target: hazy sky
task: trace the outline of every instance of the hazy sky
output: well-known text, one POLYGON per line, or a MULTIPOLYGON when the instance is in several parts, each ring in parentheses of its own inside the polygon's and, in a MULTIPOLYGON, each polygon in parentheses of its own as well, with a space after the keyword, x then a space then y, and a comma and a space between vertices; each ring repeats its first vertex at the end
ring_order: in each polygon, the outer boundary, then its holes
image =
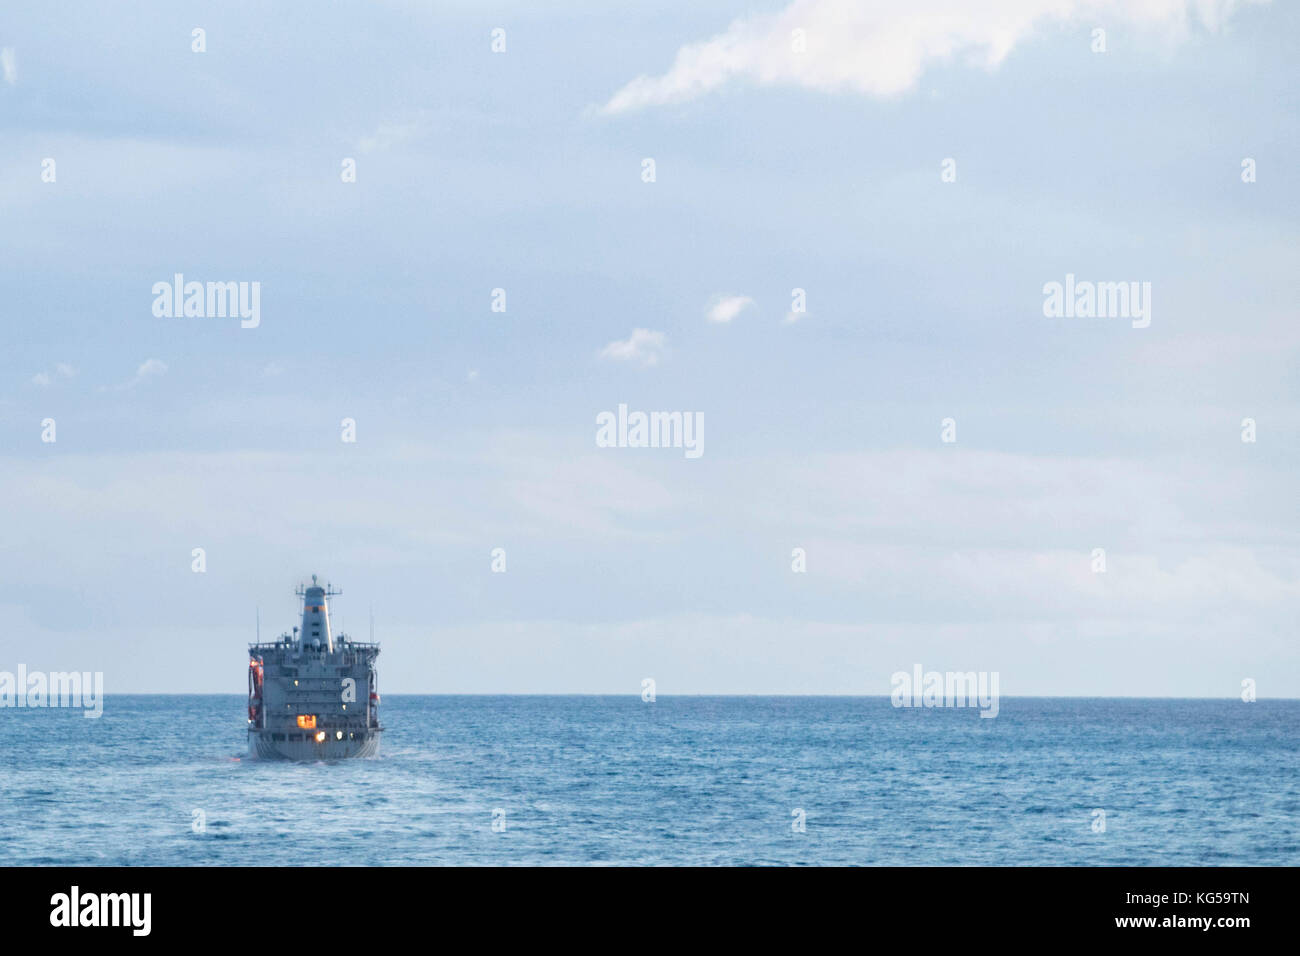
POLYGON ((361 638, 373 603, 383 689, 392 692, 637 692, 649 676, 661 693, 888 693, 895 670, 998 670, 1003 694, 1234 696, 1253 677, 1262 696, 1295 696, 1300 685, 1299 270, 1297 266, 1297 5, 1143 0, 688 3, 169 3, 17 5, 0 16, 0 669, 102 670, 110 692, 242 692, 256 606, 267 637, 296 623, 295 583, 315 571, 345 589, 334 618, 361 638), (702 413, 704 451, 596 447, 596 415, 618 408, 702 413), (260 282, 260 320, 155 317, 152 287, 179 272, 188 280, 260 282), (1043 286, 1081 280, 1151 283, 1151 320, 1045 317, 1043 286), (805 290, 807 311, 791 316, 792 289, 805 290), (807 573, 792 572, 792 549, 806 549, 807 573), (506 549, 506 573, 492 573, 492 549, 506 549), (941 441, 942 419, 955 419, 957 442, 941 441))

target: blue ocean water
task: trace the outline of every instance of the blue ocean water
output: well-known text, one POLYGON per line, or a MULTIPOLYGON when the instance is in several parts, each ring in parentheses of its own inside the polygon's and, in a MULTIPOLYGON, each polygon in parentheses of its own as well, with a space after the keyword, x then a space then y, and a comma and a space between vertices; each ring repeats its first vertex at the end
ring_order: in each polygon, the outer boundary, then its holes
POLYGON ((245 756, 244 699, 238 696, 110 696, 98 721, 73 710, 0 710, 0 864, 254 865, 465 864, 1129 864, 1300 864, 1300 766, 1297 753, 1300 701, 1003 698, 998 717, 983 720, 974 709, 894 709, 887 698, 661 697, 651 704, 629 697, 386 696, 380 715, 387 729, 380 758, 332 764, 256 761, 245 756), (1095 809, 1105 810, 1105 832, 1094 832, 1095 809), (806 832, 794 831, 795 809, 804 810, 806 832), (492 829, 495 810, 504 810, 505 831, 492 829))

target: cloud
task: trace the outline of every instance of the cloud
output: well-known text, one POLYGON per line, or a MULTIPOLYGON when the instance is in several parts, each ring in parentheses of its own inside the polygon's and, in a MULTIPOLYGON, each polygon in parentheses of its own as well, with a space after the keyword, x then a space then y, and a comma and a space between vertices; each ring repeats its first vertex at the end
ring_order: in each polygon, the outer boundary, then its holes
POLYGON ((656 365, 661 357, 666 341, 665 333, 636 327, 628 339, 611 342, 598 354, 601 359, 639 362, 646 366, 656 365))
POLYGON ((380 123, 373 132, 360 138, 357 145, 359 150, 363 153, 381 152, 404 144, 425 134, 430 129, 430 120, 424 113, 404 121, 388 121, 380 123))
POLYGON ((133 388, 152 378, 158 377, 166 373, 168 366, 160 360, 149 358, 139 366, 133 378, 127 382, 115 387, 120 390, 133 388))
POLYGON ((160 360, 150 358, 141 364, 137 370, 133 384, 137 384, 150 378, 164 374, 167 370, 167 365, 160 360))
POLYGON ((69 364, 65 363, 57 363, 53 375, 43 371, 36 374, 32 379, 32 383, 38 386, 43 387, 49 386, 55 379, 66 379, 74 377, 77 373, 77 369, 69 364))
POLYGON ((11 86, 16 85, 17 79, 17 71, 15 54, 15 50, 10 47, 6 47, 0 50, 0 68, 2 70, 5 83, 11 86))
POLYGON ((712 304, 707 313, 708 319, 713 322, 728 323, 738 316, 747 307, 754 305, 754 300, 747 296, 721 296, 712 304))
POLYGON ((601 109, 606 115, 693 99, 738 79, 764 86, 794 86, 830 93, 847 92, 881 98, 896 96, 914 88, 927 66, 955 59, 990 71, 1000 65, 1017 45, 1043 25, 1091 18, 1106 24, 1131 23, 1178 35, 1186 32, 1190 12, 1207 28, 1214 29, 1238 6, 1238 0, 1008 0, 995 4, 961 0, 910 0, 906 2, 855 2, 851 0, 796 0, 780 12, 740 18, 713 38, 681 47, 667 72, 659 76, 641 75, 624 86, 601 109), (796 50, 802 36, 804 51, 796 50))
MULTIPOLYGON (((917 660, 931 668, 1002 670, 1004 692, 1213 696, 1257 666, 1277 688, 1296 686, 1293 609, 1300 596, 1300 567, 1290 515, 1257 503, 1283 500, 1293 476, 1283 463, 1267 472, 1210 455, 1189 470, 1185 454, 1162 459, 1090 459, 945 448, 758 457, 685 480, 643 458, 597 455, 585 430, 575 443, 547 432, 511 432, 367 447, 376 467, 340 470, 328 447, 289 451, 66 451, 55 473, 39 457, 0 456, 0 496, 10 507, 0 573, 12 593, 38 596, 10 616, 46 655, 95 656, 146 633, 150 650, 183 632, 194 638, 181 690, 220 691, 219 657, 199 631, 175 574, 189 575, 190 546, 204 546, 231 568, 224 592, 251 603, 262 591, 277 601, 306 553, 351 582, 364 575, 394 595, 420 586, 439 552, 451 596, 433 642, 417 610, 388 612, 392 678, 408 692, 610 692, 638 661, 663 677, 661 693, 888 693, 890 673, 917 660), (506 542, 522 600, 485 579, 483 540, 506 542), (50 566, 88 584, 69 600, 41 605, 42 577, 50 566), (159 598, 104 621, 99 610, 114 591, 137 592, 142 582, 159 598), (595 598, 580 572, 596 558, 609 560, 595 598), (808 573, 793 575, 788 562, 794 545, 807 548, 808 573), (496 648, 507 669, 487 675, 484 647, 496 648), (431 687, 426 654, 450 655, 431 687), (1091 548, 1107 548, 1106 574, 1091 571, 1091 548), (109 542, 111 562, 103 549, 75 547, 85 540, 109 542), (176 527, 197 535, 177 547, 176 527), (329 524, 318 516, 348 501, 329 524)), ((140 692, 171 686, 175 660, 146 656, 125 678, 140 692)))

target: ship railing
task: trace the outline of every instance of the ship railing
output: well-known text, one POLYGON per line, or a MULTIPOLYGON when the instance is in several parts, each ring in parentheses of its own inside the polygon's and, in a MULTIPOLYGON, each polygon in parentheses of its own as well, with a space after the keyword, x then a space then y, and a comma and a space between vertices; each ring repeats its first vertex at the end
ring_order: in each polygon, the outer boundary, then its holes
MULTIPOLYGON (((250 651, 267 651, 284 649, 299 650, 303 653, 327 653, 323 648, 318 651, 313 648, 306 647, 299 649, 298 645, 291 641, 281 641, 279 642, 270 642, 252 643, 248 645, 250 651)), ((335 645, 336 651, 354 647, 360 649, 380 649, 380 642, 365 642, 349 640, 345 642, 340 642, 335 645)))

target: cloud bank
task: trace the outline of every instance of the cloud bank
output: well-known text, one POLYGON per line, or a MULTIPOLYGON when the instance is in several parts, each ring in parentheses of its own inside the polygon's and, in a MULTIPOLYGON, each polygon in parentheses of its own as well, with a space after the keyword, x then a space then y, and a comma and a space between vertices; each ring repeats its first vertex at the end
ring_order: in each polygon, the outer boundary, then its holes
POLYGON ((830 93, 849 92, 882 99, 912 90, 928 66, 954 60, 992 70, 1039 27, 1088 19, 1101 27, 1135 25, 1180 37, 1194 22, 1214 30, 1239 6, 1238 0, 914 0, 899 2, 839 0, 796 0, 781 12, 741 18, 710 40, 682 46, 669 70, 660 76, 641 75, 624 86, 602 107, 605 114, 618 114, 650 106, 689 101, 739 79, 763 86, 793 86, 830 93))

